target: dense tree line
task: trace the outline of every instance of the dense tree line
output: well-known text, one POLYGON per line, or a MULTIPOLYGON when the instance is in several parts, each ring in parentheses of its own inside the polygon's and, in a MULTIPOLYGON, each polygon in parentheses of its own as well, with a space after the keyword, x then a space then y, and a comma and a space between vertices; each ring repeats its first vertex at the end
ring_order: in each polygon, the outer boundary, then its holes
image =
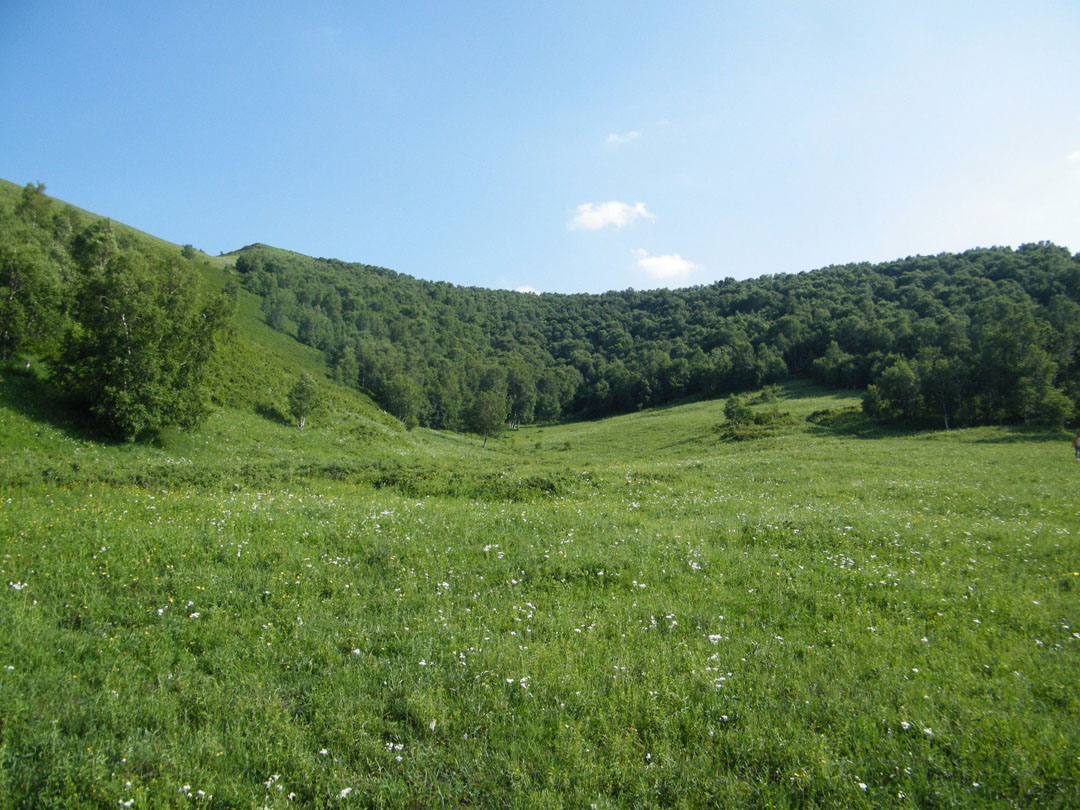
POLYGON ((207 412, 208 401, 204 378, 217 336, 230 317, 235 304, 236 289, 207 297, 203 292, 192 261, 175 248, 158 247, 100 219, 89 221, 73 207, 57 205, 45 195, 42 184, 27 184, 13 207, 0 209, 0 360, 10 361, 17 355, 44 357, 51 370, 50 381, 58 393, 80 404, 114 437, 125 440, 154 435, 166 426, 196 426, 207 412))
POLYGON ((609 292, 602 295, 535 295, 422 281, 382 268, 306 257, 256 244, 238 252, 234 264, 246 287, 260 296, 267 323, 324 352, 338 381, 367 390, 407 424, 475 430, 496 411, 509 424, 628 411, 692 396, 718 396, 757 388, 792 375, 809 377, 825 385, 866 390, 865 410, 880 421, 951 425, 1008 422, 1058 422, 1075 414, 1080 402, 1080 258, 1049 242, 905 259, 876 265, 860 264, 675 290, 609 292))

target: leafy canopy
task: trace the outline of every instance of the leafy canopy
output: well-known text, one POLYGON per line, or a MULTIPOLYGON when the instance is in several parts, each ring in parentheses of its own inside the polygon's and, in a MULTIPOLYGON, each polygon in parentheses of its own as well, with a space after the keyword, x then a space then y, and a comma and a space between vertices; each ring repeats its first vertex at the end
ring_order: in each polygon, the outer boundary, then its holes
POLYGON ((81 275, 72 306, 72 322, 53 365, 53 380, 60 391, 85 404, 110 435, 122 440, 150 437, 169 426, 192 428, 204 418, 208 408, 203 386, 207 365, 215 349, 215 337, 231 316, 235 305, 236 289, 228 289, 205 301, 200 294, 198 281, 190 265, 172 252, 146 249, 119 249, 106 222, 91 227, 77 243, 85 247, 77 254, 81 275))
POLYGON ((288 403, 290 413, 296 421, 297 427, 303 429, 306 425, 307 419, 316 411, 320 404, 319 389, 310 375, 304 374, 295 382, 288 395, 288 403))

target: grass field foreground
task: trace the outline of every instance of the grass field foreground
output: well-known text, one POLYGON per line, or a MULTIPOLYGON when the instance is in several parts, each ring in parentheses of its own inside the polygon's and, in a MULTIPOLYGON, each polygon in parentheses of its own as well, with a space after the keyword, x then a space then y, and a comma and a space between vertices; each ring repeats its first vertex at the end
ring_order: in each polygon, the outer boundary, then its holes
POLYGON ((722 440, 723 402, 704 402, 590 423, 523 429, 487 445, 452 434, 394 432, 369 421, 333 422, 302 432, 276 422, 223 410, 200 436, 172 436, 159 447, 100 446, 5 408, 0 423, 9 461, 0 475, 0 807, 434 807, 1070 807, 1080 798, 1080 499, 1080 471, 1063 436, 995 427, 935 433, 886 433, 859 427, 851 396, 791 387, 778 404, 796 423, 749 442, 722 440))

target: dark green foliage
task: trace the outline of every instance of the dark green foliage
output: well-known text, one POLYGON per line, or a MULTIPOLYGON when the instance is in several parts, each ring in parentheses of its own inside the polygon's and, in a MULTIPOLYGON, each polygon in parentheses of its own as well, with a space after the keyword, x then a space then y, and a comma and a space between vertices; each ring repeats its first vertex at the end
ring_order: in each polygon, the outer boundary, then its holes
POLYGON ((466 424, 470 431, 484 437, 485 447, 488 438, 496 436, 504 429, 506 420, 505 400, 497 391, 481 391, 474 397, 473 402, 467 413, 466 424))
POLYGON ((424 403, 422 393, 417 383, 404 374, 395 374, 385 385, 385 389, 382 399, 388 411, 400 420, 409 429, 415 428, 419 423, 419 416, 424 403))
POLYGON ((401 377, 410 379, 423 402, 405 409, 423 425, 460 430, 478 391, 500 393, 506 418, 511 424, 631 411, 687 397, 713 397, 758 388, 794 374, 844 389, 877 386, 867 405, 876 418, 941 425, 1055 420, 1073 415, 1080 400, 1080 367, 1076 350, 1080 340, 1080 261, 1061 248, 1043 243, 1011 249, 972 250, 962 254, 911 258, 879 265, 864 264, 679 290, 629 291, 592 295, 529 295, 424 282, 381 268, 306 257, 256 244, 237 253, 235 261, 248 289, 262 296, 268 322, 281 329, 297 323, 300 340, 325 352, 337 378, 376 395, 385 408, 403 391, 401 377), (915 379, 902 386, 902 359, 915 379), (501 381, 493 386, 491 366, 500 368, 501 381))
POLYGON ((320 402, 319 390, 311 376, 304 373, 297 381, 290 390, 288 397, 288 404, 290 413, 295 420, 298 428, 304 429, 308 418, 318 409, 320 402))
POLYGON ((263 299, 263 310, 267 325, 274 329, 281 331, 286 330, 286 314, 295 303, 293 296, 289 291, 276 288, 272 288, 263 299))
POLYGON ((107 224, 91 226, 77 238, 80 275, 71 306, 72 323, 52 364, 54 383, 61 392, 84 404, 109 433, 122 441, 151 436, 168 426, 193 427, 205 416, 208 403, 203 384, 209 360, 214 353, 216 333, 225 326, 235 306, 235 292, 225 291, 207 300, 200 294, 198 281, 190 265, 170 252, 118 248, 107 224))
MULTIPOLYGON (((611 292, 601 295, 528 295, 421 281, 381 268, 308 257, 260 245, 248 246, 231 257, 251 301, 284 346, 293 337, 321 354, 334 380, 369 393, 405 424, 454 430, 469 429, 479 393, 498 396, 502 424, 515 425, 633 411, 687 398, 719 397, 760 388, 794 375, 835 387, 867 390, 865 411, 878 421, 944 427, 991 423, 1059 423, 1077 416, 1080 401, 1080 259, 1049 243, 986 249, 871 265, 862 264, 677 290, 611 292)), ((49 200, 40 184, 6 189, 7 207, 0 205, 0 360, 21 353, 46 357, 55 354, 64 335, 79 337, 91 315, 78 299, 89 280, 107 278, 111 265, 150 275, 167 254, 185 267, 208 268, 206 257, 193 248, 148 248, 149 240, 99 219, 86 228, 79 213, 49 200), (131 251, 142 254, 150 268, 141 270, 131 251)), ((237 401, 230 389, 241 376, 247 389, 252 370, 218 368, 214 371, 217 402, 237 401)))
POLYGON ((46 353, 52 349, 64 326, 70 261, 63 243, 78 220, 72 209, 55 210, 49 198, 44 195, 44 187, 41 183, 22 188, 17 202, 11 210, 0 209, 0 361, 20 352, 46 353))
POLYGON ((6 359, 16 352, 46 348, 55 335, 62 320, 64 287, 60 269, 32 239, 20 239, 19 228, 0 232, 0 359, 6 359))
POLYGON ((739 425, 746 424, 752 421, 753 417, 753 411, 739 396, 733 395, 727 399, 724 411, 727 422, 732 425, 739 425))
MULTIPOLYGON (((775 404, 768 409, 756 411, 740 396, 732 395, 726 400, 724 408, 725 423, 717 427, 716 431, 722 439, 730 441, 743 441, 760 438, 774 434, 778 428, 795 424, 797 420, 788 412, 781 412, 775 404)), ((775 402, 777 398, 775 388, 771 392, 767 389, 755 399, 759 401, 775 402)))
POLYGON ((903 357, 893 357, 880 373, 876 375, 877 383, 868 387, 863 407, 871 417, 888 422, 898 422, 911 421, 918 415, 921 401, 918 381, 908 362, 903 357))
POLYGON ((15 207, 15 214, 33 229, 47 226, 51 205, 50 201, 44 193, 45 187, 44 183, 39 182, 34 184, 28 183, 22 189, 19 200, 15 207))

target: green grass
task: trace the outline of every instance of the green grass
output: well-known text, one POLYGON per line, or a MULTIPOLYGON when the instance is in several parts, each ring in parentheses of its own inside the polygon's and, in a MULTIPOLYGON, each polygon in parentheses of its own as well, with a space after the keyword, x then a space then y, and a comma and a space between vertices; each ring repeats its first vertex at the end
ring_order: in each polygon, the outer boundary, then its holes
POLYGON ((702 402, 589 423, 521 429, 492 442, 422 430, 407 433, 349 394, 304 432, 248 410, 222 409, 195 435, 167 434, 157 446, 106 445, 80 434, 59 415, 34 412, 31 378, 7 374, 0 425, 0 805, 4 807, 384 807, 1070 807, 1080 793, 1080 576, 1078 476, 1066 436, 993 428, 937 433, 876 432, 850 412, 855 396, 793 385, 775 405, 798 419, 759 439, 731 443, 719 432, 724 402, 702 402))

